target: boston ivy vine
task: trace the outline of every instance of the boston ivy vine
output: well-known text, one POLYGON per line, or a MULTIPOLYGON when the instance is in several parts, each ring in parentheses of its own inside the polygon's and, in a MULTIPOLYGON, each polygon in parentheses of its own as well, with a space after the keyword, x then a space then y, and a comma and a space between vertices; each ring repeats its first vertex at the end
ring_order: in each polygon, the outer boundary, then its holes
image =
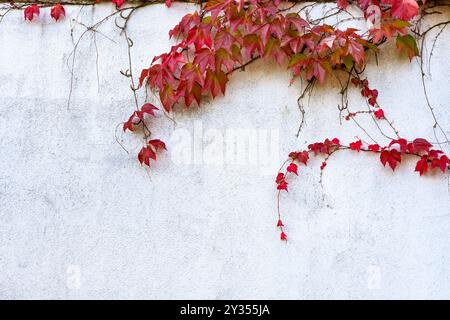
MULTIPOLYGON (((377 154, 383 166, 389 166, 393 172, 405 157, 417 158, 415 169, 421 176, 433 170, 445 173, 449 171, 450 160, 444 152, 425 139, 413 137, 408 140, 401 136, 378 103, 378 89, 370 88, 368 79, 363 76, 369 57, 377 54, 384 43, 394 40, 399 53, 411 60, 415 57, 420 57, 423 84, 428 106, 435 120, 434 129, 439 127, 446 141, 435 140, 434 144, 449 144, 449 140, 438 123, 428 98, 424 81, 422 45, 419 50, 416 39, 425 37, 428 32, 437 27, 446 28, 450 21, 441 22, 420 33, 417 28, 418 22, 425 16, 434 13, 426 10, 440 6, 450 6, 448 2, 405 0, 337 0, 337 8, 317 20, 311 18, 303 1, 260 0, 211 0, 199 3, 200 9, 184 16, 178 24, 169 32, 169 37, 176 42, 169 51, 153 58, 149 66, 141 71, 138 86, 134 85, 133 74, 127 73, 123 74, 131 78, 132 88, 137 106, 136 90, 145 86, 157 92, 164 112, 171 112, 177 105, 188 108, 194 105, 200 106, 204 97, 215 98, 226 93, 226 87, 233 73, 260 59, 286 67, 292 74, 292 82, 299 77, 307 83, 297 101, 302 117, 298 134, 302 128, 304 113, 302 98, 318 84, 323 84, 331 75, 343 79, 339 109, 345 120, 354 122, 364 131, 357 121, 358 117, 364 115, 372 117, 375 122, 386 121, 392 130, 391 135, 379 130, 391 142, 382 146, 366 132, 372 141, 368 143, 359 139, 344 145, 336 138, 312 143, 304 150, 291 152, 276 176, 278 226, 281 240, 287 240, 280 207, 281 192, 287 192, 292 175, 299 175, 300 168, 307 165, 311 156, 323 156, 320 172, 324 170, 330 157, 338 151, 348 151, 357 154, 377 154), (339 23, 333 25, 323 23, 324 19, 344 13, 349 5, 359 8, 365 20, 373 25, 366 33, 353 28, 339 29, 339 23), (347 93, 351 88, 359 90, 367 103, 367 110, 349 111, 347 93)), ((152 137, 151 120, 160 109, 147 101, 136 109, 123 124, 123 131, 143 132, 145 142, 137 157, 140 163, 150 167, 152 161, 156 160, 158 152, 167 148, 165 142, 152 137)), ((119 27, 125 34, 129 49, 133 44, 126 34, 126 23, 134 10, 146 4, 123 9, 124 0, 112 0, 125 23, 119 27), (125 10, 131 11, 128 15, 122 16, 125 10)), ((31 20, 40 15, 40 6, 49 6, 44 2, 23 7, 25 20, 31 20)), ((51 8, 51 17, 57 21, 65 16, 64 6, 58 3, 51 8)), ((170 8, 172 2, 168 0, 164 3, 170 8)))
MULTIPOLYGON (((360 79, 361 70, 364 70, 368 54, 372 52, 376 53, 382 43, 395 39, 399 52, 411 59, 420 54, 416 41, 408 29, 411 25, 411 20, 419 14, 419 4, 414 0, 363 0, 355 3, 364 13, 366 19, 375 19, 370 13, 377 9, 380 14, 378 26, 369 30, 369 34, 361 34, 352 28, 341 30, 328 24, 312 25, 301 16, 300 11, 292 12, 290 6, 279 0, 254 0, 246 1, 224 0, 212 0, 207 2, 201 11, 186 15, 170 32, 169 37, 179 39, 169 52, 153 58, 151 66, 141 72, 139 85, 147 84, 150 88, 158 91, 163 108, 169 113, 177 103, 188 107, 195 103, 200 106, 202 97, 224 94, 231 73, 258 59, 265 59, 287 67, 292 72, 293 78, 302 77, 310 84, 315 82, 324 83, 328 75, 337 72, 347 73, 351 83, 359 88, 371 108, 367 112, 379 120, 387 120, 384 112, 377 102, 378 90, 369 88, 367 79, 360 79)), ((281 240, 287 240, 280 212, 280 192, 288 190, 287 174, 298 174, 298 164, 307 164, 309 153, 326 155, 320 169, 324 170, 328 158, 334 153, 341 150, 361 151, 379 154, 381 164, 394 170, 405 155, 420 157, 414 169, 421 175, 432 169, 439 169, 445 173, 450 163, 449 159, 441 150, 433 149, 431 144, 423 138, 417 138, 410 142, 398 136, 386 146, 381 147, 376 143, 365 146, 361 140, 352 142, 346 147, 336 138, 310 144, 307 150, 291 153, 276 178, 278 193, 278 226, 281 240)), ((152 139, 139 155, 139 162, 149 165, 151 159, 156 160, 155 152, 159 149, 152 146, 152 139), (145 153, 150 147, 152 152, 145 153)), ((134 130, 130 123, 141 124, 141 120, 135 113, 124 125, 124 129, 134 130)), ((337 0, 338 8, 346 9, 349 1, 337 0)), ((349 112, 345 119, 354 118, 358 113, 349 112)))

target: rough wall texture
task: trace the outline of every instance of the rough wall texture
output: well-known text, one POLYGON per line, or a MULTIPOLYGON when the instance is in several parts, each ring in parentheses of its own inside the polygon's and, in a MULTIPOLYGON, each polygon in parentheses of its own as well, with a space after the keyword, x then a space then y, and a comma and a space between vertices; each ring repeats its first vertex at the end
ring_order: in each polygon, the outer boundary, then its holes
MULTIPOLYGON (((413 162, 405 162, 395 174, 379 165, 378 158, 367 155, 356 157, 343 153, 330 160, 320 185, 317 159, 291 185, 289 195, 283 197, 282 208, 290 238, 289 244, 281 242, 275 228, 276 214, 274 174, 288 152, 324 138, 338 136, 345 142, 367 135, 349 121, 340 126, 338 115, 339 90, 336 82, 315 90, 306 111, 306 124, 299 138, 294 137, 300 120, 296 101, 301 84, 288 85, 290 76, 285 70, 259 62, 232 76, 226 96, 187 112, 176 112, 174 122, 161 115, 153 126, 155 135, 168 143, 169 150, 148 173, 135 159, 141 143, 139 139, 116 128, 134 108, 128 80, 118 71, 127 69, 127 46, 110 20, 95 35, 88 32, 79 44, 75 59, 73 91, 70 106, 67 105, 71 78, 67 63, 74 45, 84 28, 76 25, 73 41, 69 32, 75 18, 89 25, 113 11, 112 6, 105 4, 91 8, 67 7, 67 19, 54 24, 46 13, 38 24, 23 21, 22 12, 12 12, 0 23, 0 298, 409 298, 450 298, 450 202, 448 176, 432 175, 422 178, 413 173, 413 162), (233 146, 227 142, 227 133, 244 133, 261 145, 249 153, 251 159, 221 162, 221 157, 208 156, 207 145, 222 138, 225 151, 233 146), (116 134, 129 154, 116 142, 116 134)), ((432 128, 433 121, 425 103, 417 64, 397 59, 393 49, 389 49, 366 69, 374 87, 380 90, 379 101, 402 135, 408 138, 419 136, 435 140, 432 128)), ((192 6, 177 4, 169 10, 160 5, 138 10, 129 25, 129 34, 135 43, 132 52, 135 74, 148 65, 151 58, 169 48, 167 33, 192 6)), ((450 44, 448 31, 437 43, 430 68, 433 76, 427 83, 437 115, 449 135, 450 65, 447 60, 450 44)), ((368 131, 383 141, 373 121, 363 122, 368 131)), ((355 90, 350 97, 355 110, 364 103, 355 90)))

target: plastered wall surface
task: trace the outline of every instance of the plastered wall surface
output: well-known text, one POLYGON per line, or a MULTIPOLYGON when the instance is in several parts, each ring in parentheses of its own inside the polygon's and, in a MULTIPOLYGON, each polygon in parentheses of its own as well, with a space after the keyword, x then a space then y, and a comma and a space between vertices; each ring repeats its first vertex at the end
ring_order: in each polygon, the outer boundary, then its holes
MULTIPOLYGON (((432 174, 421 178, 414 170, 414 161, 404 161, 394 174, 380 164, 377 156, 340 153, 331 158, 320 182, 319 167, 322 159, 313 159, 290 184, 289 194, 282 194, 281 208, 290 242, 281 242, 276 227, 276 193, 274 179, 277 169, 290 151, 306 147, 310 143, 337 136, 346 143, 359 138, 370 141, 363 131, 351 122, 340 123, 337 105, 340 100, 338 84, 333 81, 316 88, 306 108, 305 125, 297 139, 296 134, 300 119, 296 101, 302 87, 299 81, 289 86, 290 74, 283 68, 259 61, 232 75, 225 96, 204 103, 201 108, 175 112, 173 121, 160 113, 152 124, 154 136, 165 141, 169 148, 148 171, 135 159, 143 141, 136 135, 122 133, 120 125, 135 108, 128 80, 119 71, 128 69, 127 45, 111 19, 102 24, 97 33, 88 32, 77 42, 84 29, 76 20, 90 26, 113 11, 113 5, 103 4, 92 7, 66 7, 67 18, 55 24, 45 10, 37 22, 30 23, 23 20, 23 12, 10 12, 0 25, 0 299, 26 298, 90 298, 245 299, 384 298, 450 298, 450 196, 448 175, 432 174), (241 159, 227 158, 234 146, 232 135, 250 137, 244 148, 249 155, 241 159), (78 44, 73 61, 74 42, 78 44)), ((366 73, 373 87, 379 90, 379 102, 405 138, 422 137, 434 141, 433 120, 425 101, 417 62, 398 58, 393 47, 389 46, 368 64, 366 73)), ((155 55, 169 50, 171 43, 167 34, 183 15, 194 10, 193 5, 175 4, 171 9, 157 5, 138 10, 129 23, 128 34, 134 43, 131 52, 135 78, 155 55)), ((450 65, 448 58, 450 33, 448 29, 436 43, 426 84, 437 117, 449 136, 450 65)), ((372 120, 361 118, 362 125, 381 143, 386 142, 372 120)), ((350 92, 351 108, 359 109, 366 106, 356 89, 350 92)), ((159 105, 155 96, 149 92, 148 100, 159 105)), ((144 102, 145 94, 141 89, 138 101, 144 102)))

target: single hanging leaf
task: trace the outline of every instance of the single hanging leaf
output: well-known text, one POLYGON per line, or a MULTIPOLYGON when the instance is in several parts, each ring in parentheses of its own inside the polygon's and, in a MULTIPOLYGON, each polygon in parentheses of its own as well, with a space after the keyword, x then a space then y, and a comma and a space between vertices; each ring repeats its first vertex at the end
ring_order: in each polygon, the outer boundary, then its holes
POLYGON ((156 160, 156 155, 154 151, 149 147, 143 147, 140 151, 138 155, 138 159, 141 164, 143 163, 148 166, 150 166, 150 159, 156 160))
POLYGON ((134 131, 134 125, 139 125, 137 124, 141 123, 143 114, 139 111, 136 111, 132 113, 132 114, 129 118, 129 119, 124 123, 123 128, 124 133, 127 129, 130 131, 134 131))
POLYGON ((419 14, 419 8, 418 3, 414 0, 393 0, 392 3, 392 9, 391 7, 392 16, 401 19, 405 21, 409 21, 414 17, 419 14))
POLYGON ((39 7, 35 4, 34 4, 30 6, 29 6, 24 9, 24 19, 27 20, 32 21, 34 17, 34 15, 38 16, 40 15, 40 11, 39 7))
POLYGON ((139 79, 139 87, 141 87, 145 80, 149 75, 149 69, 143 69, 141 72, 139 79))
POLYGON ((160 110, 157 107, 150 103, 145 103, 141 108, 141 112, 144 114, 149 114, 153 116, 155 116, 154 110, 160 110))
POLYGON ((384 167, 385 166, 387 162, 388 163, 392 170, 393 171, 394 171, 398 163, 402 162, 401 161, 401 153, 395 149, 391 149, 393 150, 383 150, 380 155, 380 160, 384 167))
POLYGON ((155 139, 148 141, 148 145, 154 146, 155 150, 163 149, 167 150, 166 146, 164 142, 158 139, 155 139))
POLYGON ((65 16, 65 10, 63 6, 59 3, 58 2, 51 10, 51 17, 57 21, 63 16, 65 16))
POLYGON ((276 183, 278 184, 282 182, 283 180, 284 182, 284 174, 280 172, 280 174, 279 172, 276 178, 276 183))
POLYGON ((417 163, 415 169, 416 172, 419 172, 420 176, 427 172, 428 166, 428 157, 425 155, 421 157, 421 158, 417 163))
POLYGON ((290 172, 296 174, 298 177, 298 173, 297 171, 298 167, 295 163, 291 163, 287 168, 287 172, 290 172))
POLYGON ((288 191, 287 187, 288 185, 288 183, 287 182, 283 180, 283 181, 280 182, 277 187, 277 190, 283 190, 288 191))
POLYGON ((172 86, 169 84, 164 85, 164 89, 159 92, 160 99, 162 104, 163 104, 164 109, 168 112, 170 112, 174 104, 176 103, 177 99, 175 95, 172 86))
POLYGON ((133 115, 129 117, 128 121, 125 122, 123 126, 123 130, 124 132, 128 129, 130 131, 134 131, 133 124, 133 119, 134 115, 133 115))
POLYGON ((375 111, 374 114, 377 119, 383 119, 384 117, 384 113, 383 109, 379 109, 375 111))
POLYGON ((362 141, 360 140, 353 142, 349 145, 351 150, 354 150, 359 152, 361 149, 362 145, 362 141))

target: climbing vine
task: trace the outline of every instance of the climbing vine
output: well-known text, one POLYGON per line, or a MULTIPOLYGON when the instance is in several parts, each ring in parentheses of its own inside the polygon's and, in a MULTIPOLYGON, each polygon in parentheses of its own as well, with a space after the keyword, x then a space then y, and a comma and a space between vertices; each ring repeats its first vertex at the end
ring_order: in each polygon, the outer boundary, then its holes
MULTIPOLYGON (((418 158, 415 169, 421 176, 432 170, 438 170, 443 173, 449 172, 450 160, 441 149, 432 145, 449 144, 445 131, 439 124, 428 97, 425 82, 423 43, 426 35, 435 28, 441 28, 433 43, 433 50, 437 39, 450 22, 445 20, 422 31, 420 27, 421 20, 428 15, 436 14, 436 8, 450 6, 449 1, 383 0, 337 0, 336 6, 326 12, 322 17, 312 19, 309 9, 318 2, 267 0, 199 0, 199 9, 184 16, 181 20, 169 33, 169 38, 175 42, 169 51, 149 59, 150 64, 143 69, 136 84, 130 67, 123 75, 130 78, 136 108, 123 124, 123 131, 141 132, 144 137, 144 144, 137 156, 139 162, 149 167, 157 158, 157 153, 166 149, 166 143, 151 136, 152 119, 158 111, 169 113, 176 107, 200 106, 203 98, 224 95, 233 73, 260 59, 286 67, 292 74, 291 84, 298 78, 303 79, 306 84, 297 100, 301 118, 297 137, 301 131, 305 115, 303 99, 317 85, 321 85, 330 77, 337 77, 341 85, 341 102, 338 107, 343 120, 354 121, 370 139, 370 144, 359 139, 346 145, 336 138, 310 144, 305 150, 291 152, 276 176, 278 226, 281 240, 288 240, 280 208, 281 192, 287 192, 291 175, 299 175, 300 166, 307 166, 310 156, 324 156, 320 167, 321 175, 330 157, 338 151, 377 154, 382 165, 395 170, 404 157, 418 158), (376 57, 384 44, 391 41, 395 42, 398 53, 411 61, 417 57, 420 64, 424 93, 434 120, 435 141, 412 137, 408 140, 401 136, 378 102, 379 90, 370 87, 369 80, 363 75, 370 57, 376 57), (341 28, 342 19, 333 25, 324 22, 330 17, 347 14, 349 20, 358 19, 347 10, 349 6, 358 8, 369 27, 367 31, 361 31, 354 28, 341 28), (390 141, 385 145, 378 144, 357 121, 359 116, 371 116, 384 136, 390 141), (359 90, 367 103, 367 110, 350 111, 348 107, 348 92, 352 89, 359 90), (161 104, 160 108, 149 102, 138 103, 136 91, 145 87, 157 92, 161 104), (377 124, 381 121, 385 121, 393 133, 385 133, 377 124), (444 139, 439 139, 435 131, 439 129, 444 139)), ((11 9, 23 9, 25 20, 34 21, 40 14, 40 8, 50 6, 51 17, 57 22, 66 15, 63 4, 41 1, 26 6, 11 4, 7 11, 1 15, 0 20, 11 9)), ((100 22, 116 15, 120 16, 122 24, 115 23, 124 35, 129 49, 134 45, 126 32, 126 25, 133 12, 146 5, 164 2, 167 7, 171 7, 172 1, 144 1, 124 8, 124 0, 111 0, 118 10, 100 22)), ((99 1, 83 1, 79 4, 95 4, 99 1)), ((95 32, 98 24, 85 30, 95 32)))

